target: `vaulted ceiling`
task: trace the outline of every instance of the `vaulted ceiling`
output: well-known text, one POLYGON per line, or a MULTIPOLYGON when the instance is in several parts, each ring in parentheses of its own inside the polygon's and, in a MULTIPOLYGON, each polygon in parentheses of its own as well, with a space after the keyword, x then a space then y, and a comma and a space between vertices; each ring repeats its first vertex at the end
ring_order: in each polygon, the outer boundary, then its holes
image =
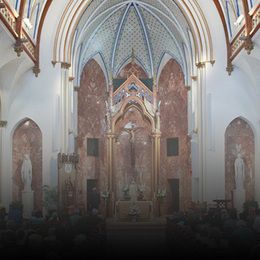
POLYGON ((79 62, 81 70, 90 59, 98 55, 103 62, 107 73, 116 77, 122 67, 130 61, 133 51, 136 62, 141 65, 150 77, 156 76, 158 70, 163 57, 166 53, 175 59, 185 71, 186 64, 185 49, 190 49, 189 30, 189 26, 184 16, 174 1, 168 0, 164 1, 156 0, 129 1, 123 0, 96 0, 91 3, 85 11, 81 18, 77 27, 77 42, 81 49, 79 62))

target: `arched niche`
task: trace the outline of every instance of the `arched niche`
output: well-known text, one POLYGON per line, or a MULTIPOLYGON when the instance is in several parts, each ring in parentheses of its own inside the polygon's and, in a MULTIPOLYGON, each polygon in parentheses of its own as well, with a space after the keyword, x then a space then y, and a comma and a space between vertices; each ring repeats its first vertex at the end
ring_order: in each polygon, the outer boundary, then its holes
POLYGON ((12 184, 12 201, 22 201, 22 196, 23 184, 21 176, 21 169, 23 161, 24 155, 27 154, 29 155, 32 163, 32 191, 34 191, 34 210, 42 210, 42 133, 39 127, 33 120, 26 118, 20 122, 14 130, 12 141, 12 167, 13 171, 12 184))
POLYGON ((134 180, 138 186, 144 189, 143 195, 145 200, 152 200, 153 193, 152 182, 153 174, 152 176, 153 168, 153 149, 152 136, 153 124, 152 119, 147 116, 143 108, 137 103, 136 104, 123 107, 123 109, 117 118, 115 118, 115 125, 113 126, 115 137, 115 142, 113 150, 113 162, 114 170, 113 174, 114 192, 116 201, 124 199, 124 195, 123 190, 134 180), (130 131, 132 127, 135 130, 130 131))
POLYGON ((171 213, 180 210, 185 210, 190 206, 191 196, 191 149, 190 140, 187 134, 188 132, 188 103, 187 90, 184 84, 184 76, 181 67, 174 59, 170 59, 162 69, 158 83, 158 90, 159 88, 158 98, 161 102, 160 110, 161 120, 161 131, 160 168, 159 185, 162 187, 167 188, 167 193, 166 202, 164 206, 164 213, 171 213), (173 149, 174 152, 166 151, 173 149))
POLYGON ((106 168, 106 116, 105 118, 106 110, 105 102, 107 98, 106 83, 106 79, 102 69, 98 63, 92 58, 85 66, 82 72, 79 91, 78 89, 78 127, 77 148, 77 152, 79 155, 79 161, 77 173, 77 181, 76 185, 77 191, 77 203, 86 209, 87 203, 87 194, 90 190, 87 189, 87 183, 91 180, 95 181, 98 189, 101 190, 105 190, 105 183, 107 183, 106 168), (97 140, 98 150, 98 154, 94 155, 89 153, 90 144, 94 139, 97 140))
MULTIPOLYGON (((240 153, 244 164, 244 171, 245 175, 244 177, 245 201, 248 201, 254 199, 255 175, 255 140, 254 133, 249 123, 245 119, 238 117, 231 122, 226 129, 225 136, 225 193, 226 199, 228 199, 235 203, 234 192, 236 184, 235 173, 235 161, 237 157, 238 153, 240 153)), ((233 206, 236 207, 236 205, 233 206)))

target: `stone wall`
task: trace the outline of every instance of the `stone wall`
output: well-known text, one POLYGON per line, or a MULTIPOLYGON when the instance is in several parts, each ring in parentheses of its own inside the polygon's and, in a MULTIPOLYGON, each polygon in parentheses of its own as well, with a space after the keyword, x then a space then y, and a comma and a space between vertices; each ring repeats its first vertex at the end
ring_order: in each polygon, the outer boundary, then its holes
POLYGON ((102 70, 95 60, 91 60, 86 65, 81 76, 81 82, 78 94, 78 136, 77 143, 79 158, 77 181, 77 202, 85 207, 86 205, 86 200, 87 192, 86 187, 87 179, 98 179, 98 189, 101 191, 105 190, 105 186, 107 182, 106 165, 106 125, 105 112, 106 110, 105 101, 107 97, 105 77, 102 70), (91 156, 87 156, 87 138, 99 138, 99 153, 98 157, 91 156))
POLYGON ((187 92, 184 83, 184 79, 182 71, 180 67, 176 61, 170 60, 163 69, 159 79, 159 86, 158 84, 159 91, 158 100, 161 100, 160 113, 161 111, 161 164, 159 180, 159 186, 162 187, 167 188, 167 194, 166 205, 164 205, 164 213, 171 213, 172 209, 172 196, 168 181, 170 179, 179 179, 180 183, 180 209, 183 210, 188 208, 191 200, 191 157, 190 139, 187 135, 188 131, 187 92), (167 138, 175 138, 179 138, 179 152, 178 156, 167 156, 167 138))

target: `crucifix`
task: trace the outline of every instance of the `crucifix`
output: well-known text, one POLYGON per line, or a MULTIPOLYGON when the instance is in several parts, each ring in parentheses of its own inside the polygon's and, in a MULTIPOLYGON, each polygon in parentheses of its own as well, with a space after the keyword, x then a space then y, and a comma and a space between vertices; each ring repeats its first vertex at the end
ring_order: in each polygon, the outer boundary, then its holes
POLYGON ((124 127, 122 130, 127 133, 129 134, 130 151, 131 160, 132 172, 132 173, 134 177, 135 163, 135 144, 134 146, 135 140, 135 133, 144 127, 136 127, 131 121, 131 127, 124 127))

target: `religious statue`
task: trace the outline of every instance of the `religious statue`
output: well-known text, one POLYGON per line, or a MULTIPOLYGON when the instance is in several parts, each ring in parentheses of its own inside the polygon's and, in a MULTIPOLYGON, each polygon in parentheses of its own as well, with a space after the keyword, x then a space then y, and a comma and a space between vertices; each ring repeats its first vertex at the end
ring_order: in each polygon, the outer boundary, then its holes
POLYGON ((131 127, 132 128, 126 127, 125 128, 124 126, 123 131, 129 134, 129 142, 131 146, 131 163, 134 168, 135 162, 135 151, 134 147, 135 137, 135 132, 136 132, 141 129, 143 129, 143 127, 135 127, 135 126, 132 122, 131 127))
POLYGON ((235 170, 235 188, 240 190, 243 189, 244 189, 245 171, 245 167, 244 162, 241 156, 241 153, 238 153, 237 157, 234 164, 235 170))
POLYGON ((237 209, 238 213, 241 213, 243 210, 243 204, 245 201, 245 184, 244 186, 245 178, 245 166, 244 161, 242 158, 241 149, 241 145, 236 145, 237 153, 237 158, 236 158, 234 163, 235 177, 235 188, 233 192, 234 204, 235 208, 237 209))
POLYGON ((22 183, 23 181, 24 187, 24 191, 32 191, 31 187, 32 181, 32 164, 30 158, 28 154, 25 154, 24 157, 22 166, 21 171, 22 183))
POLYGON ((138 193, 138 187, 135 181, 133 179, 129 186, 129 193, 131 201, 132 202, 133 202, 137 201, 138 193))

